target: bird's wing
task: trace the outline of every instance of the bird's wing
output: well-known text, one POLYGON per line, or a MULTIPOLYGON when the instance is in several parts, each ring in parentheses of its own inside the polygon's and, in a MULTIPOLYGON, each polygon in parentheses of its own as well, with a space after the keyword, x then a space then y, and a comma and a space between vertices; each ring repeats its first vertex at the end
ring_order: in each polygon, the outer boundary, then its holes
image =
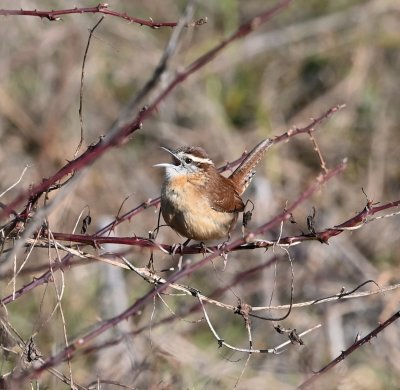
POLYGON ((240 196, 237 192, 235 187, 232 182, 228 179, 221 176, 220 180, 224 181, 223 185, 219 185, 214 188, 213 187, 212 196, 209 196, 209 201, 212 208, 217 211, 224 212, 239 212, 243 211, 245 206, 240 196))

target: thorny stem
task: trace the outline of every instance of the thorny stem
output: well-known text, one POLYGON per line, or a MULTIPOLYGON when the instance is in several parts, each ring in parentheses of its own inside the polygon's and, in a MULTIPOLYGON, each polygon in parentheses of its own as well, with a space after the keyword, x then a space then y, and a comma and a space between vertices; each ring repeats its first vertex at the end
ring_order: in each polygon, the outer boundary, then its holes
MULTIPOLYGON (((33 10, 12 10, 0 9, 0 15, 9 16, 19 15, 20 16, 31 16, 45 18, 51 21, 60 21, 62 15, 93 13, 98 13, 118 17, 123 19, 131 23, 139 24, 141 26, 146 26, 155 29, 163 27, 177 27, 177 22, 154 22, 151 18, 147 19, 136 18, 128 15, 125 13, 121 13, 110 9, 108 4, 104 3, 101 3, 94 7, 84 7, 80 8, 76 7, 69 9, 47 11, 33 10)), ((206 18, 201 18, 193 22, 185 24, 188 27, 201 26, 207 22, 206 18)))
POLYGON ((142 127, 142 122, 150 116, 157 108, 160 103, 181 83, 191 75, 211 61, 218 54, 230 44, 234 41, 245 36, 269 20, 280 11, 289 5, 293 0, 281 0, 278 4, 261 14, 253 18, 248 22, 242 25, 229 37, 193 62, 188 66, 171 81, 164 91, 160 93, 148 107, 144 107, 138 114, 135 119, 118 129, 116 132, 109 134, 91 146, 81 155, 64 166, 55 174, 41 183, 34 186, 28 191, 18 196, 0 212, 0 218, 6 216, 13 209, 14 209, 30 196, 39 196, 43 193, 53 184, 59 181, 65 176, 90 165, 107 151, 113 147, 122 145, 130 135, 142 127))
MULTIPOLYGON (((283 142, 292 137, 300 134, 304 134, 316 131, 317 125, 332 115, 345 107, 345 105, 341 104, 330 108, 321 115, 313 120, 306 126, 302 128, 296 128, 296 132, 292 129, 280 135, 273 138, 273 144, 283 142)), ((144 210, 151 207, 156 207, 160 202, 160 197, 156 197, 141 204, 135 208, 127 212, 100 230, 95 234, 95 238, 101 236, 115 228, 118 224, 130 219, 144 210)), ((224 172, 240 164, 246 156, 246 153, 238 159, 232 162, 230 162, 219 168, 219 172, 224 172)), ((196 252, 183 252, 186 253, 198 253, 196 252)))
POLYGON ((398 311, 392 315, 392 316, 382 323, 371 332, 364 337, 352 344, 349 348, 344 351, 337 357, 321 369, 313 374, 310 378, 297 387, 297 389, 306 389, 320 377, 339 363, 361 346, 371 341, 372 338, 375 337, 387 327, 395 321, 400 318, 400 311, 398 311))
MULTIPOLYGON (((58 364, 66 359, 71 357, 79 348, 85 345, 98 336, 125 319, 135 315, 142 310, 147 303, 152 300, 154 296, 166 290, 169 285, 182 278, 189 275, 222 254, 224 251, 228 251, 246 242, 248 235, 243 238, 238 239, 197 262, 184 267, 179 271, 175 273, 163 284, 159 284, 138 300, 129 308, 119 315, 101 324, 96 328, 86 334, 55 355, 46 360, 44 364, 30 373, 28 372, 22 375, 18 380, 23 380, 28 376, 31 378, 39 376, 45 370, 58 364)), ((320 186, 341 172, 346 167, 342 164, 325 175, 321 175, 315 183, 314 183, 304 192, 300 196, 293 204, 288 207, 286 211, 276 217, 268 223, 261 226, 256 230, 259 232, 264 232, 280 223, 283 220, 303 201, 309 197, 320 188, 320 186)))

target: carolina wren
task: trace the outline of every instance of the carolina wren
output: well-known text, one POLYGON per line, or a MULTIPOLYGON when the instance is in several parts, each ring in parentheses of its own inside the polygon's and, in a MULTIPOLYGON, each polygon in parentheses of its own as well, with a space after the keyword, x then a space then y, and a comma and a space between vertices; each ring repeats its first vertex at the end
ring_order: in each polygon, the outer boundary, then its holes
POLYGON ((236 224, 239 212, 243 211, 245 207, 241 196, 248 186, 255 173, 254 169, 261 159, 265 152, 272 144, 271 139, 265 139, 252 150, 234 172, 228 177, 221 175, 217 170, 213 162, 208 156, 204 149, 198 147, 186 146, 175 150, 163 149, 170 153, 173 159, 173 163, 165 163, 154 165, 160 167, 165 167, 165 178, 162 186, 161 197, 161 212, 166 223, 182 236, 200 241, 205 241, 227 237, 236 224))

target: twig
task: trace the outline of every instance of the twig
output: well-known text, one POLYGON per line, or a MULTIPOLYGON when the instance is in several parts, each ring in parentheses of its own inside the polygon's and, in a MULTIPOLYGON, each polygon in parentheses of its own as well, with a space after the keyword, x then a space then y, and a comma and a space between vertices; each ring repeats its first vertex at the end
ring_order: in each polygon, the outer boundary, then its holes
MULTIPOLYGON (((98 349, 111 347, 123 341, 123 338, 119 337, 93 346, 89 346, 81 350, 81 354, 86 355, 98 350, 98 349)), ((355 294, 351 296, 346 296, 343 298, 354 298, 363 297, 371 295, 383 293, 395 289, 400 288, 400 284, 389 286, 377 290, 355 294)), ((280 309, 288 309, 290 305, 281 305, 283 306, 261 307, 252 307, 252 311, 271 309, 273 310, 280 309)), ((165 324, 176 318, 175 316, 168 316, 151 325, 153 327, 165 324)), ((186 310, 184 315, 192 313, 198 310, 201 306, 199 303, 186 310)), ((129 333, 135 336, 141 333, 150 326, 146 325, 129 333)), ((314 304, 316 300, 297 304, 293 304, 293 307, 301 307, 314 304)), ((207 302, 213 304, 213 301, 203 295, 201 295, 202 300, 207 302)), ((211 298, 215 295, 220 295, 219 292, 221 289, 217 289, 217 292, 210 295, 211 298)), ((222 293, 232 286, 231 282, 226 289, 222 289, 222 293)), ((334 298, 327 300, 330 301, 337 300, 340 298, 334 298)), ((187 294, 193 295, 191 292, 192 288, 187 294)), ((173 284, 170 284, 171 288, 175 288, 173 284)), ((321 301, 317 303, 323 303, 321 301)), ((224 307, 226 306, 220 306, 218 307, 224 307)), ((227 306, 226 307, 230 310, 227 306)))
MULTIPOLYGON (((226 245, 225 249, 220 249, 197 262, 184 267, 173 275, 163 283, 158 282, 156 288, 151 289, 150 291, 139 299, 122 313, 104 322, 99 326, 69 345, 58 353, 47 359, 43 365, 31 372, 27 372, 21 375, 18 380, 23 380, 28 376, 30 377, 38 375, 45 370, 56 365, 68 357, 70 358, 78 349, 120 322, 127 318, 137 315, 148 302, 153 299, 154 295, 162 292, 172 283, 192 273, 217 257, 220 256, 223 250, 229 250, 244 243, 249 237, 249 233, 245 238, 238 239, 226 245)), ((276 217, 268 223, 261 226, 257 231, 264 232, 278 224, 283 220, 302 202, 312 195, 320 186, 343 170, 344 166, 341 165, 325 175, 320 175, 317 181, 313 184, 291 205, 281 214, 276 217)), ((197 290, 192 290, 192 295, 198 296, 197 290)), ((157 277, 157 281, 161 281, 163 278, 157 277)))
MULTIPOLYGON (((330 238, 340 234, 348 230, 358 230, 366 224, 382 218, 392 217, 400 214, 400 211, 373 218, 368 218, 369 216, 392 207, 398 207, 400 204, 400 199, 380 206, 367 207, 360 212, 355 216, 338 225, 321 231, 308 234, 303 234, 299 236, 293 236, 283 237, 276 240, 264 240, 254 239, 230 249, 231 251, 266 248, 275 246, 278 242, 281 248, 298 245, 305 241, 318 241, 326 244, 330 238)), ((66 241, 89 245, 96 247, 109 243, 132 246, 138 246, 142 248, 146 248, 158 249, 165 253, 172 253, 173 249, 171 245, 159 243, 151 239, 140 237, 107 237, 92 235, 71 234, 54 232, 54 238, 59 241, 66 241)), ((202 248, 197 245, 181 248, 177 248, 175 252, 179 254, 191 254, 202 253, 202 248)), ((39 240, 35 240, 39 248, 48 243, 44 237, 39 240)), ((219 247, 208 247, 209 252, 215 252, 219 247)), ((108 230, 109 224, 99 232, 104 232, 108 230)), ((28 238, 25 242, 30 243, 33 242, 28 238)), ((250 232, 249 236, 255 235, 255 232, 250 232)), ((142 207, 141 205, 136 211, 142 207)))
MULTIPOLYGON (((287 254, 289 260, 291 273, 290 297, 290 302, 287 308, 287 312, 283 315, 279 317, 266 317, 258 315, 251 313, 251 316, 259 319, 273 321, 282 321, 287 318, 288 318, 292 310, 294 297, 294 276, 293 261, 288 250, 286 248, 282 248, 287 254)), ((270 307, 271 305, 272 297, 270 301, 270 307)), ((276 271, 275 273, 275 278, 276 276, 276 271)))
MULTIPOLYGON (((64 294, 65 289, 65 285, 64 272, 61 272, 61 289, 59 290, 56 279, 55 274, 52 268, 51 259, 51 248, 49 245, 48 250, 48 259, 50 264, 49 268, 52 274, 52 278, 55 292, 56 293, 57 301, 56 307, 58 307, 62 323, 63 333, 65 346, 68 346, 69 341, 68 340, 67 330, 64 312, 62 305, 62 298, 64 294)), ((71 387, 75 387, 73 385, 74 381, 73 380, 72 367, 70 359, 68 359, 69 376, 71 385, 71 387)), ((52 240, 54 243, 54 238, 51 232, 48 221, 47 222, 49 243, 52 240)), ((61 258, 57 246, 56 247, 56 257, 58 260, 58 262, 61 262, 61 258)))
POLYGON ((44 206, 35 212, 34 216, 30 220, 28 225, 19 239, 15 241, 14 247, 12 249, 8 254, 5 260, 6 263, 8 261, 18 254, 20 250, 24 247, 26 240, 30 238, 39 227, 43 221, 49 214, 59 203, 64 197, 68 195, 70 190, 73 185, 77 183, 79 175, 75 175, 67 181, 67 185, 62 188, 62 190, 57 193, 55 197, 44 206))
MULTIPOLYGON (((271 353, 275 354, 279 352, 277 351, 292 342, 290 340, 279 345, 273 348, 263 349, 257 349, 251 348, 249 349, 245 348, 241 348, 235 347, 225 342, 225 340, 219 336, 212 324, 210 320, 201 298, 198 297, 200 303, 203 310, 204 316, 210 329, 217 341, 219 347, 224 346, 232 350, 239 352, 243 352, 251 354, 254 353, 271 353)), ((319 324, 301 333, 298 337, 301 337, 322 326, 319 324)))
MULTIPOLYGON (((347 164, 343 163, 323 176, 322 173, 312 185, 304 192, 288 207, 281 213, 268 222, 241 238, 235 240, 221 248, 215 248, 211 254, 198 262, 185 267, 180 271, 174 274, 169 281, 170 283, 183 277, 190 274, 221 255, 223 251, 228 252, 233 250, 238 247, 242 246, 253 239, 255 235, 264 233, 283 221, 288 219, 295 208, 300 204, 310 197, 319 189, 321 185, 337 175, 345 169, 347 164)), ((37 279, 36 279, 16 292, 15 298, 17 298, 26 292, 49 280, 50 276, 47 272, 37 279)), ((154 243, 150 240, 145 240, 138 238, 127 237, 125 243, 129 241, 130 244, 139 239, 144 246, 153 247, 154 243)), ((111 237, 99 237, 99 241, 103 243, 108 239, 116 243, 115 238, 111 237)), ((8 296, 0 300, 4 305, 12 301, 12 297, 8 296)), ((92 238, 88 241, 93 243, 93 245, 98 246, 97 240, 92 238)), ((68 255, 65 261, 69 261, 71 255, 68 255)), ((83 235, 82 240, 87 240, 87 237, 83 235)), ((118 243, 124 243, 124 240, 119 240, 118 243)), ((68 241, 71 241, 71 237, 68 235, 68 241)), ((56 239, 56 233, 52 234, 56 239)), ((22 241, 20 239, 17 243, 22 241)))
MULTIPOLYGON (((349 299, 365 297, 378 294, 382 294, 389 291, 395 290, 400 288, 400 283, 391 285, 384 287, 380 287, 379 289, 362 292, 354 293, 339 293, 336 295, 330 297, 297 303, 292 304, 292 308, 299 308, 309 306, 316 304, 320 304, 334 301, 338 301, 344 299, 349 299)), ((291 305, 286 305, 259 307, 252 307, 253 312, 257 311, 268 310, 287 310, 291 305)))
POLYGON ((315 139, 315 138, 312 133, 312 130, 310 130, 308 134, 309 134, 309 137, 313 145, 314 149, 317 154, 320 161, 321 168, 325 174, 328 170, 326 164, 326 163, 321 152, 318 144, 315 139))
MULTIPOLYGON (((305 133, 309 133, 311 131, 315 131, 318 125, 325 120, 345 107, 345 105, 341 104, 330 108, 318 117, 312 120, 309 124, 302 128, 296 128, 296 132, 292 129, 278 136, 274 137, 273 142, 275 144, 286 141, 292 137, 305 133)), ((118 219, 117 223, 111 223, 99 231, 97 232, 97 236, 101 236, 109 229, 117 224, 130 219, 147 208, 150 207, 154 207, 158 205, 160 201, 160 197, 146 201, 134 209, 127 212, 118 219)), ((222 166, 217 170, 220 172, 224 172, 230 170, 241 163, 248 154, 244 154, 239 158, 234 161, 229 162, 222 166)))
POLYGON ((390 325, 400 317, 400 311, 397 312, 377 327, 371 332, 364 337, 354 343, 347 349, 341 353, 338 357, 333 360, 328 364, 318 371, 313 374, 310 378, 297 387, 297 389, 306 389, 320 377, 335 366, 360 347, 366 343, 370 342, 372 338, 377 336, 381 332, 388 326, 390 325))
POLYGON ((89 48, 93 33, 103 20, 105 16, 102 16, 92 29, 89 29, 89 35, 87 43, 84 54, 81 71, 80 89, 79 102, 79 108, 78 113, 79 111, 80 127, 80 140, 76 150, 74 154, 74 158, 75 158, 79 151, 82 145, 83 141, 83 135, 84 131, 83 126, 83 114, 82 110, 83 102, 83 93, 85 69, 86 60, 89 48))
MULTIPOLYGON (((175 22, 156 22, 151 19, 153 18, 146 19, 142 19, 130 16, 125 13, 122 13, 109 9, 109 5, 105 3, 101 3, 94 7, 87 7, 58 10, 47 11, 33 10, 12 10, 0 9, 0 15, 7 16, 21 15, 22 16, 31 16, 45 18, 51 21, 60 21, 62 15, 93 13, 98 13, 118 17, 126 20, 131 23, 139 24, 141 26, 146 26, 155 29, 163 27, 174 27, 178 24, 175 22)), ((190 27, 201 26, 207 22, 206 18, 201 18, 193 22, 187 23, 185 27, 190 27)))
POLYGON ((187 26, 194 13, 194 0, 190 0, 187 5, 174 30, 156 67, 151 77, 139 91, 125 106, 119 116, 118 120, 111 126, 111 131, 119 125, 122 120, 125 120, 128 114, 132 113, 137 107, 140 102, 157 86, 162 76, 167 69, 170 60, 176 51, 185 26, 187 26))
POLYGON ((0 212, 0 218, 8 214, 9 211, 17 207, 21 202, 25 200, 28 194, 32 194, 37 197, 44 192, 52 185, 68 174, 78 171, 88 166, 101 156, 107 151, 113 147, 123 144, 130 135, 142 127, 142 122, 157 110, 158 105, 180 84, 191 75, 211 61, 224 49, 236 40, 244 37, 268 21, 279 12, 288 6, 294 0, 281 0, 277 5, 253 18, 248 22, 241 25, 232 35, 225 39, 219 44, 193 62, 188 66, 172 80, 165 90, 160 93, 149 106, 142 109, 138 114, 135 119, 104 138, 100 138, 98 142, 92 145, 81 155, 68 163, 55 174, 32 187, 29 192, 22 193, 18 196, 0 212))
POLYGON ((342 298, 353 294, 362 287, 366 285, 367 284, 371 283, 375 284, 380 290, 380 286, 373 280, 368 280, 360 284, 350 291, 345 291, 344 286, 338 294, 332 295, 324 298, 320 298, 314 301, 313 305, 314 304, 325 301, 331 298, 342 298))
MULTIPOLYGON (((319 232, 315 232, 298 236, 283 237, 279 241, 280 246, 284 246, 288 247, 300 244, 302 242, 312 240, 320 241, 322 243, 328 243, 329 239, 340 234, 345 231, 352 230, 356 230, 362 228, 364 225, 377 219, 385 218, 395 216, 400 214, 400 211, 373 218, 369 218, 370 216, 387 209, 400 206, 400 200, 396 200, 379 206, 372 206, 368 205, 360 212, 353 217, 338 225, 326 229, 319 232)), ((262 247, 269 247, 275 245, 276 241, 260 240, 255 240, 236 249, 244 249, 262 247)))
MULTIPOLYGON (((82 217, 85 210, 86 209, 88 210, 88 214, 83 220, 84 222, 88 215, 89 217, 90 215, 90 209, 88 205, 84 206, 77 218, 74 226, 72 230, 72 234, 75 234, 75 232, 77 228, 81 218, 82 217)), ((72 245, 72 244, 73 243, 69 244, 72 245)))
MULTIPOLYGON (((30 362, 34 361, 41 364, 44 363, 40 353, 37 349, 31 336, 26 343, 14 327, 7 321, 0 317, 0 324, 2 332, 6 333, 13 341, 19 348, 22 353, 18 353, 21 355, 30 362)), ((76 384, 71 383, 70 379, 57 370, 53 368, 49 368, 48 371, 63 382, 71 387, 71 389, 88 390, 84 387, 76 384)), ((7 379, 8 375, 3 373, 2 380, 7 379)), ((17 352, 13 349, 8 352, 17 353, 17 352)))
MULTIPOLYGON (((144 210, 150 207, 156 207, 160 201, 160 197, 158 197, 144 202, 138 206, 122 215, 101 229, 92 237, 100 244, 102 239, 98 237, 103 235, 108 231, 124 221, 129 220, 144 210)), ((312 120, 310 124, 302 128, 296 128, 296 131, 290 130, 274 138, 273 142, 275 143, 283 142, 292 137, 300 134, 307 133, 312 130, 314 132, 318 124, 346 106, 344 105, 339 105, 332 107, 316 118, 312 120)), ((221 172, 228 170, 242 162, 246 155, 243 155, 242 157, 219 168, 220 173, 221 172)), ((90 242, 90 236, 86 236, 82 237, 76 236, 76 242, 86 243, 93 246, 93 242, 90 242)), ((129 244, 125 238, 121 238, 121 242, 118 242, 119 238, 114 236, 115 243, 130 245, 134 245, 134 243, 129 244)), ((185 251, 182 253, 198 253, 198 251, 193 251, 192 247, 185 247, 185 251)), ((150 245, 147 238, 142 243, 146 246, 150 245)), ((287 244, 287 239, 284 238, 281 244, 287 244)), ((169 250, 169 247, 161 245, 165 250, 169 250)), ((247 249, 251 248, 251 244, 245 248, 247 249)), ((62 235, 57 238, 63 240, 62 235)), ((139 243, 135 237, 135 242, 139 243)), ((274 245, 273 241, 270 245, 274 245)), ((294 241, 291 245, 295 245, 294 241)), ((71 235, 71 240, 73 240, 71 235)), ((315 237, 311 239, 316 239, 315 237)))
POLYGON ((252 355, 249 353, 247 357, 246 361, 240 374, 235 383, 234 388, 235 389, 237 389, 241 379, 242 378, 247 367, 249 362, 252 355))
POLYGON ((21 182, 22 179, 28 168, 30 168, 30 166, 28 165, 26 165, 23 170, 20 176, 17 181, 10 186, 0 194, 0 198, 6 194, 6 193, 12 189, 21 182))
POLYGON ((339 104, 327 110, 324 114, 319 117, 312 120, 309 125, 303 128, 299 128, 295 127, 289 130, 285 133, 277 137, 273 138, 273 142, 275 143, 284 141, 294 136, 294 135, 303 134, 307 133, 308 134, 315 131, 315 126, 320 123, 324 120, 329 118, 333 114, 346 107, 346 104, 339 104))
POLYGON ((214 328, 205 309, 202 299, 198 297, 199 302, 202 308, 204 316, 208 325, 208 326, 213 334, 218 343, 219 348, 220 347, 224 346, 230 349, 239 352, 243 352, 251 354, 252 353, 275 353, 277 352, 275 348, 265 349, 253 349, 252 347, 248 348, 241 348, 235 347, 227 343, 226 343, 224 339, 220 337, 214 328))
POLYGON ((137 387, 133 387, 128 385, 123 384, 118 381, 106 380, 102 380, 100 379, 92 382, 88 385, 86 390, 95 390, 103 388, 104 387, 99 385, 104 384, 112 385, 112 387, 124 389, 133 390, 137 390, 137 387))

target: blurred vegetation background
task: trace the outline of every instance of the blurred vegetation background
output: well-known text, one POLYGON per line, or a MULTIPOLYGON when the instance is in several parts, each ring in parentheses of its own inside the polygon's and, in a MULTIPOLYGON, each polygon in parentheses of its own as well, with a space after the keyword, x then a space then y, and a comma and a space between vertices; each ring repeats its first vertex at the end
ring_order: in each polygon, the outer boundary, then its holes
MULTIPOLYGON (((261 140, 307 124, 332 106, 343 103, 347 107, 319 126, 315 136, 328 165, 331 169, 347 156, 349 164, 345 173, 325 185, 318 195, 301 205, 294 214, 297 224, 284 224, 283 236, 307 231, 306 218, 315 206, 317 231, 341 223, 367 204, 363 189, 371 200, 382 203, 400 198, 400 92, 400 0, 343 1, 297 0, 263 27, 231 46, 181 85, 160 105, 157 113, 122 147, 111 150, 86 170, 78 185, 49 216, 51 231, 72 232, 82 210, 88 205, 93 222, 87 233, 93 233, 116 215, 126 197, 122 212, 159 195, 163 172, 152 165, 169 160, 159 146, 199 145, 205 148, 217 165, 234 160, 261 140)), ((25 165, 31 166, 18 186, 0 200, 8 204, 19 192, 51 175, 72 158, 80 139, 79 94, 82 61, 89 30, 101 18, 99 14, 73 14, 57 22, 26 16, 0 17, 0 191, 17 181, 25 165)), ((118 345, 72 360, 73 379, 84 386, 101 378, 141 388, 233 388, 244 367, 247 356, 218 348, 205 322, 199 322, 201 311, 179 320, 123 339, 118 345)), ((126 104, 150 78, 173 31, 169 28, 151 29, 108 15, 94 34, 86 63, 83 108, 85 148, 109 130, 126 104)), ((294 310, 282 326, 295 328, 300 332, 321 322, 323 328, 304 338, 305 346, 291 346, 281 355, 252 356, 237 387, 281 389, 292 388, 339 354, 359 335, 363 336, 399 309, 399 291, 389 293, 294 310)), ((329 246, 314 241, 289 249, 294 261, 294 301, 299 302, 337 294, 343 286, 349 290, 370 278, 383 286, 399 281, 400 217, 383 219, 332 239, 329 246)), ((99 320, 118 314, 151 288, 131 272, 116 272, 111 265, 85 264, 64 271, 65 291, 62 301, 68 338, 73 341, 99 320)), ((250 229, 272 218, 299 195, 322 169, 308 137, 302 135, 269 150, 246 196, 256 204, 250 229)), ((235 305, 238 298, 254 306, 268 305, 273 291, 272 304, 288 304, 291 273, 286 254, 278 249, 231 253, 225 270, 220 259, 182 282, 209 294, 217 287, 229 285, 238 274, 278 254, 279 262, 242 280, 216 299, 235 305)), ((327 374, 315 388, 366 389, 397 389, 400 385, 399 324, 394 324, 327 374)), ((204 0, 197 3, 194 18, 208 17, 205 25, 186 29, 178 51, 163 78, 156 95, 178 71, 222 40, 246 20, 276 3, 263 0, 204 0)), ((39 288, 7 306, 7 318, 25 341, 36 331, 35 342, 45 357, 63 347, 63 330, 59 312, 46 322, 57 301, 54 289, 49 285, 39 288)), ((169 0, 133 1, 109 1, 111 9, 133 16, 161 21, 178 21, 186 2, 169 0)), ((247 335, 241 318, 217 308, 207 307, 215 327, 228 343, 243 347, 248 346, 247 335)), ((149 324, 172 314, 159 299, 139 316, 103 336, 106 340, 149 324)), ((145 236, 156 226, 158 209, 150 208, 117 228, 116 236, 145 236)), ((273 347, 286 339, 275 332, 271 322, 252 320, 255 347, 273 347)), ((45 9, 69 8, 73 4, 45 1, 0 1, 0 8, 45 9)), ((1 297, 12 293, 11 275, 14 265, 1 261, 1 297)), ((196 302, 188 297, 163 296, 170 309, 179 314, 196 302)), ((38 248, 29 257, 26 268, 46 264, 57 255, 38 248)), ((158 237, 159 242, 177 243, 183 240, 168 228, 162 228, 158 237)), ((128 257, 135 265, 146 265, 150 254, 133 249, 128 257)), ((155 267, 160 270, 177 263, 169 256, 156 254, 155 267)), ((18 357, 2 353, 2 375, 13 367, 18 357)), ((47 373, 39 382, 49 388, 64 388, 62 383, 47 373)), ((19 288, 41 272, 18 275, 15 287, 19 288)), ((76 0, 72 6, 83 7, 98 5, 76 0)), ((264 238, 275 239, 280 235, 277 229, 264 238)))

